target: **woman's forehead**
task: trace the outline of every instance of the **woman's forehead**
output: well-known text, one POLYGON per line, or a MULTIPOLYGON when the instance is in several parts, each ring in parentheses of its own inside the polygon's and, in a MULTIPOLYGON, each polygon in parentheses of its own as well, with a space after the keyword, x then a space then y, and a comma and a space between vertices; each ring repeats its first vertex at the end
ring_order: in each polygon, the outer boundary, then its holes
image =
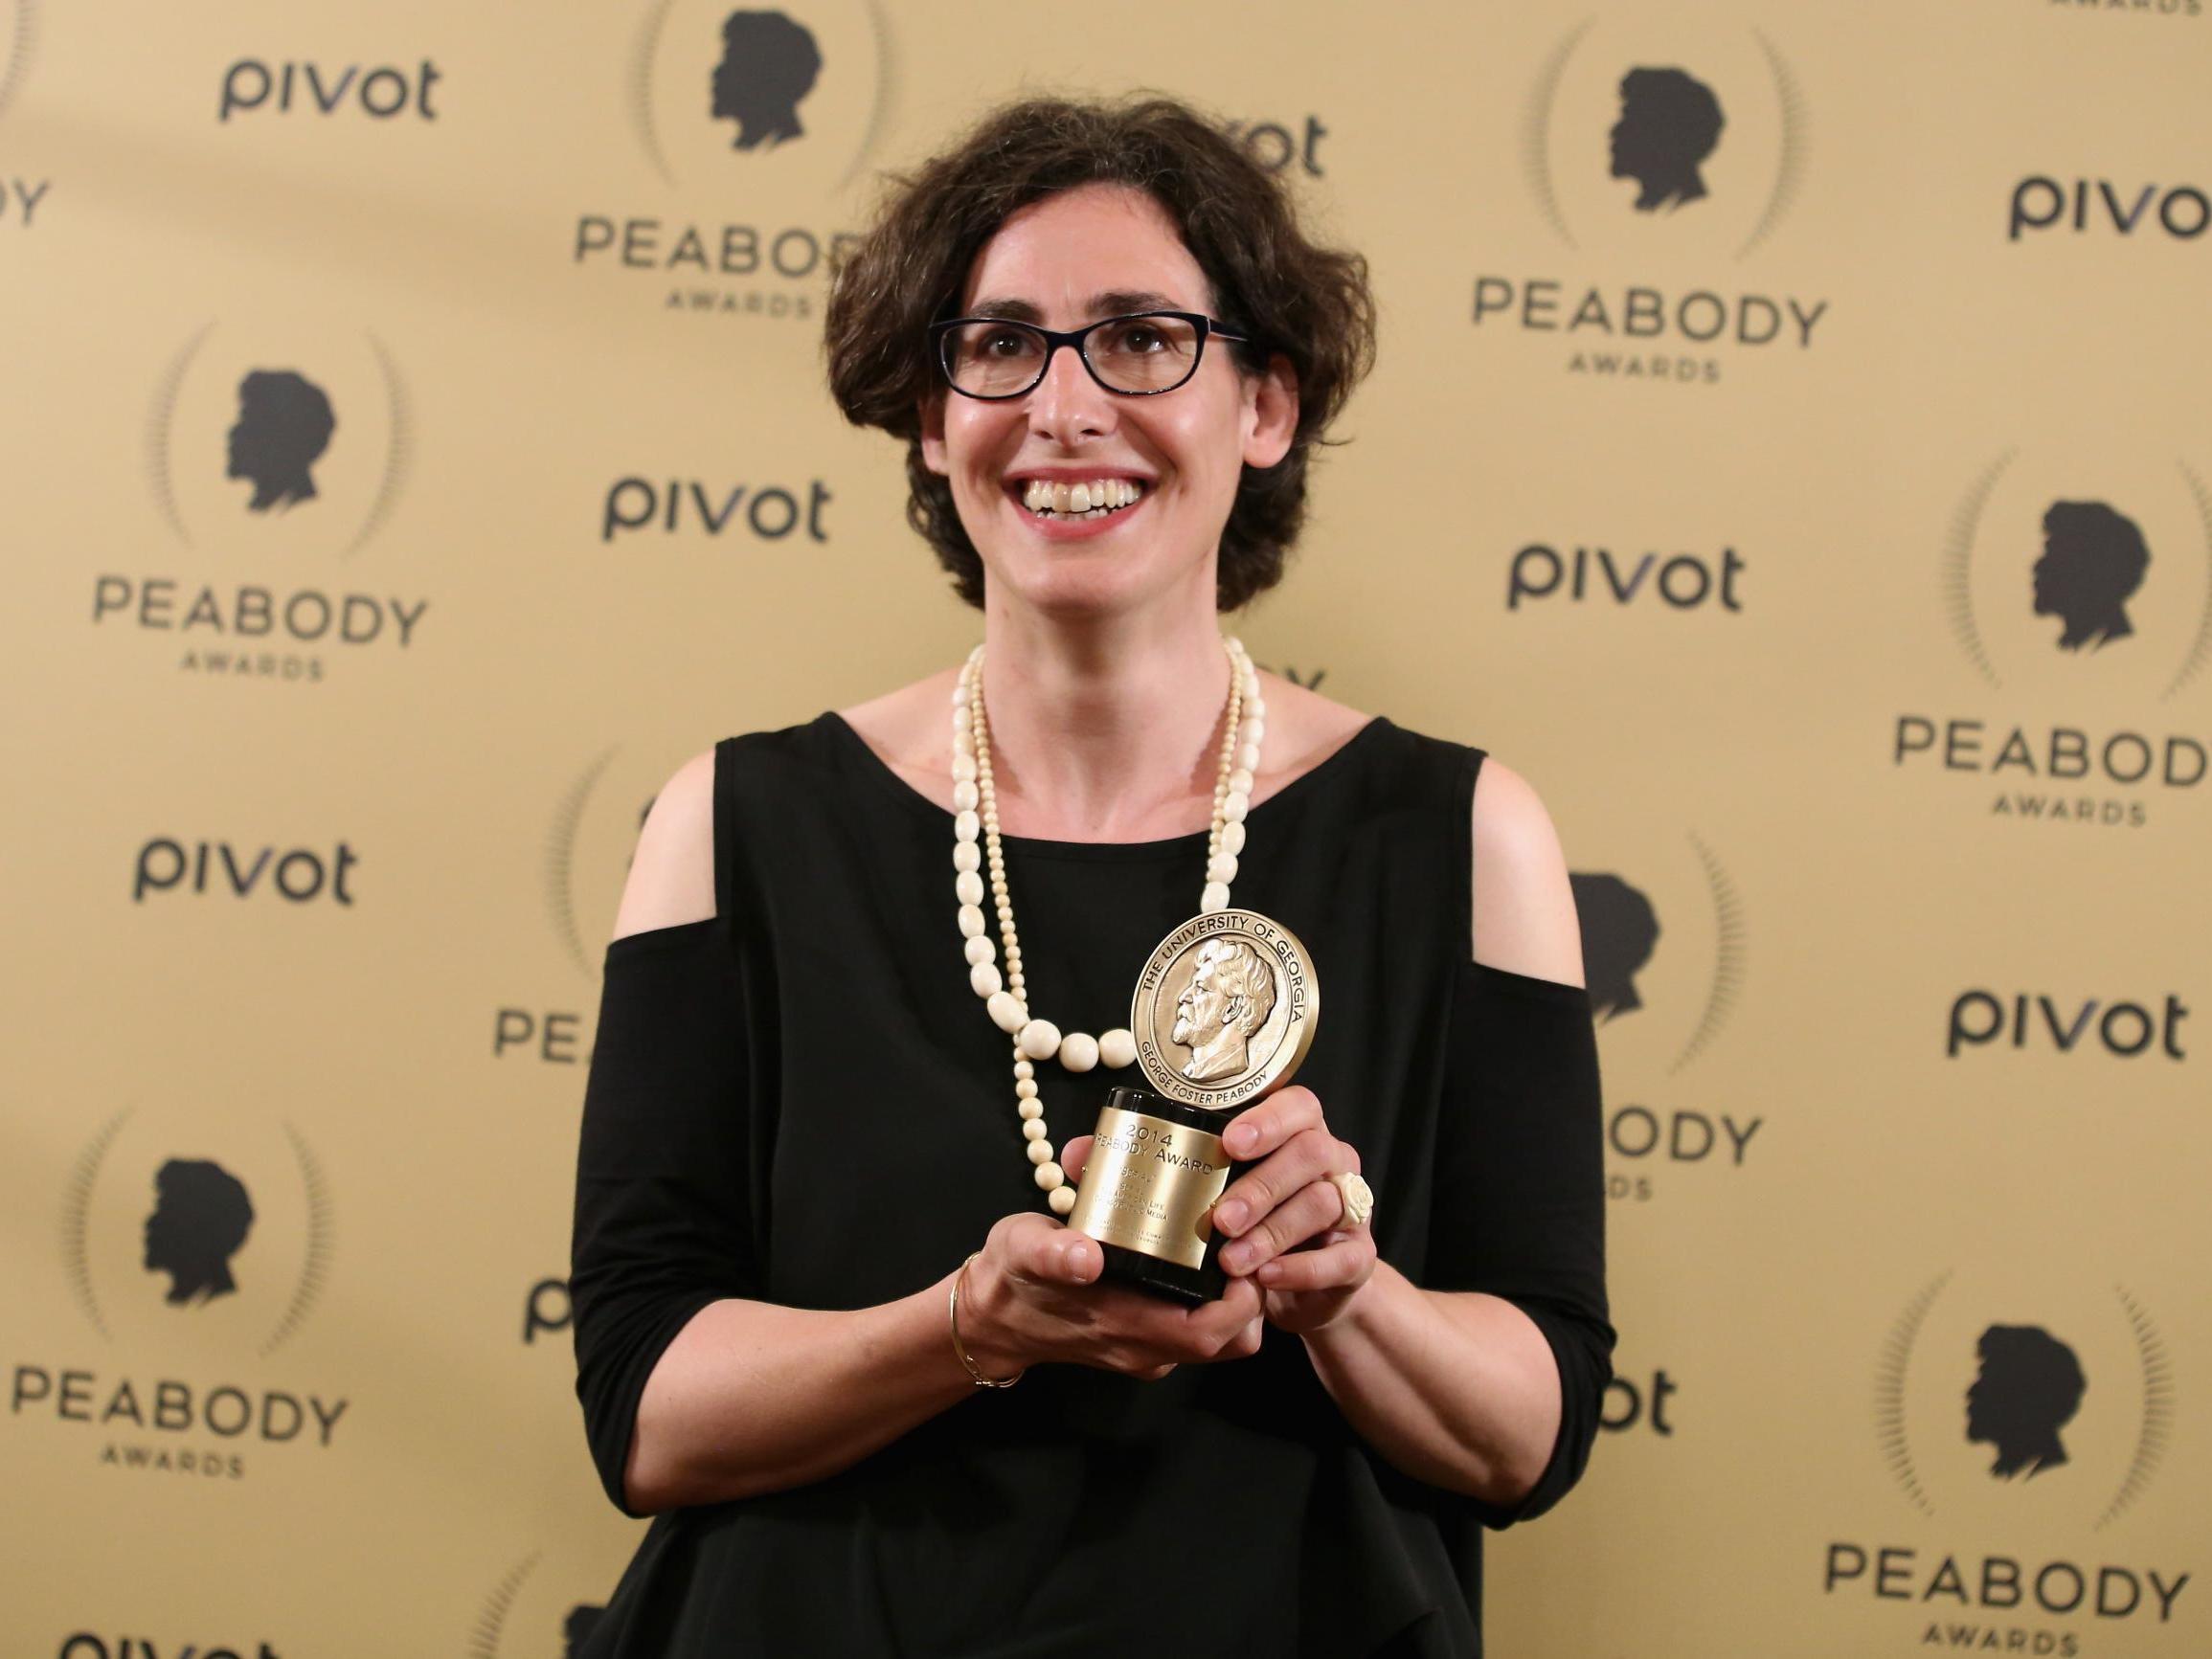
POLYGON ((1031 310, 1057 321, 1083 320, 1136 308, 1206 309, 1208 284, 1165 211, 1149 195, 1126 186, 1089 185, 1053 194, 1012 213, 979 252, 970 267, 960 309, 974 315, 980 308, 1015 315, 1031 310))

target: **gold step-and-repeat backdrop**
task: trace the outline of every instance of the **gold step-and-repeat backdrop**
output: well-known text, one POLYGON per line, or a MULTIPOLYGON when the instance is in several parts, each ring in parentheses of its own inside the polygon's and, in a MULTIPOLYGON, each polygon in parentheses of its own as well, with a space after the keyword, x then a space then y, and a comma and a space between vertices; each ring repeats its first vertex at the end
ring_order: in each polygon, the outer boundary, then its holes
POLYGON ((1602 1025, 1618 1374, 1590 1478, 1558 1515, 1496 1542, 1487 1623, 1502 1655, 2201 1654, 2212 1651, 2210 1029, 2212 649, 2210 18, 2201 0, 1246 7, 1135 0, 1102 11, 865 0, 613 0, 595 6, 0 0, 0 402, 9 1079, 5 1087, 6 1652, 60 1659, 434 1654, 556 1659, 588 1628, 637 1536, 595 1487, 574 1401, 564 1271, 576 1132, 604 944, 641 812, 673 767, 725 734, 795 723, 956 661, 978 631, 902 523, 900 454, 836 419, 819 372, 825 262, 894 168, 1018 90, 1160 87, 1202 101, 1375 273, 1384 340, 1287 584, 1236 623, 1260 661, 1403 724, 1489 748, 1537 782, 1565 834, 1602 1025))

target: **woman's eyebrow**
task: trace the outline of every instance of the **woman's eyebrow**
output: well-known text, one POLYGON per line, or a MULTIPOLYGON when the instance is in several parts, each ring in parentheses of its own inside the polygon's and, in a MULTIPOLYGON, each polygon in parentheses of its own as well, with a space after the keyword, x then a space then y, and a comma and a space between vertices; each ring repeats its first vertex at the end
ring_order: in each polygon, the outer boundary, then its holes
POLYGON ((1043 312, 1035 305, 1020 299, 985 299, 977 301, 967 315, 982 318, 992 318, 1034 324, 1042 324, 1043 312))
MULTIPOLYGON (((1175 300, 1154 291, 1111 290, 1093 295, 1086 307, 1086 315, 1092 319, 1179 308, 1175 300)), ((1044 314, 1040 308, 1028 301, 1011 298, 991 298, 977 301, 967 315, 1041 325, 1044 314)))
POLYGON ((1094 296, 1089 303, 1088 315, 1093 319, 1150 311, 1179 309, 1178 303, 1166 296, 1151 291, 1108 291, 1094 296))

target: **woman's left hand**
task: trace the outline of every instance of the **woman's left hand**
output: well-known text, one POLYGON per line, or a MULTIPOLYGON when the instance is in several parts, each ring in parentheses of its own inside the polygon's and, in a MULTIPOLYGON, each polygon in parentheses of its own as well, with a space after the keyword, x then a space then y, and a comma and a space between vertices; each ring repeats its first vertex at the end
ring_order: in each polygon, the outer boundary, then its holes
POLYGON ((1231 1158, 1253 1164, 1228 1186, 1214 1208, 1214 1225, 1231 1240, 1221 1247, 1220 1264, 1231 1275, 1251 1276, 1262 1291, 1266 1318, 1279 1329, 1304 1334, 1334 1321, 1372 1274, 1377 1260, 1370 1225, 1344 1226, 1343 1194, 1327 1177, 1338 1172, 1360 1173, 1360 1154, 1329 1132, 1319 1098, 1308 1087, 1287 1087, 1238 1114, 1223 1132, 1231 1158))

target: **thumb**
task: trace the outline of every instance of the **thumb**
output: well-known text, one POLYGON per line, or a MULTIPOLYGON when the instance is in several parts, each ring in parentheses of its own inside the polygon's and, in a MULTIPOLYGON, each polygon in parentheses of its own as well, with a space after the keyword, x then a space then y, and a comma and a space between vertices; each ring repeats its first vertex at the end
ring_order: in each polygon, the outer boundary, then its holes
POLYGON ((1097 1276, 1098 1267, 1093 1260, 1098 1253, 1095 1244, 1050 1216, 1026 1211, 1007 1220, 1006 1259, 1019 1274, 1036 1284, 1088 1283, 1097 1276))

